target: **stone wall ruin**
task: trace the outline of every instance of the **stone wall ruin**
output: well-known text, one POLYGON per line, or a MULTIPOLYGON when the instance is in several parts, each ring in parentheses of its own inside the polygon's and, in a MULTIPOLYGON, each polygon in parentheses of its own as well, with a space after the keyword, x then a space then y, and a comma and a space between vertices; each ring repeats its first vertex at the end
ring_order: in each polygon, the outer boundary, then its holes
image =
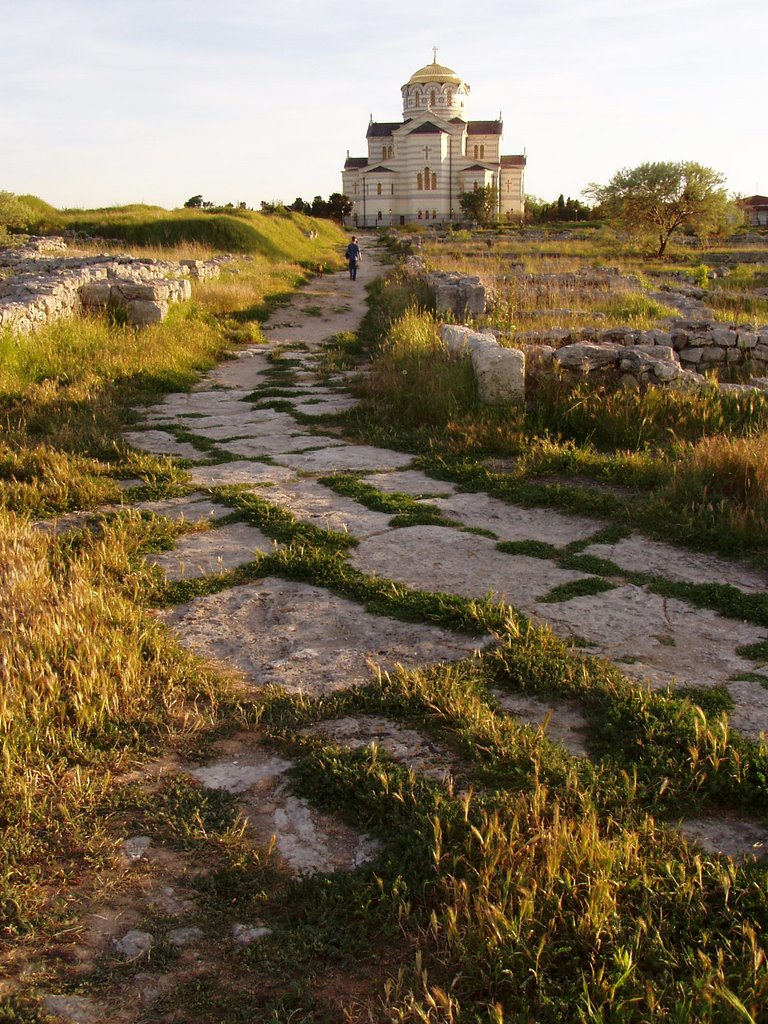
POLYGON ((197 260, 167 261, 127 255, 70 255, 66 240, 58 237, 34 237, 22 246, 0 251, 0 327, 21 335, 52 321, 86 311, 118 310, 130 326, 142 327, 165 319, 170 304, 191 299, 192 282, 218 277, 222 263, 233 259, 227 255, 208 261, 197 260))

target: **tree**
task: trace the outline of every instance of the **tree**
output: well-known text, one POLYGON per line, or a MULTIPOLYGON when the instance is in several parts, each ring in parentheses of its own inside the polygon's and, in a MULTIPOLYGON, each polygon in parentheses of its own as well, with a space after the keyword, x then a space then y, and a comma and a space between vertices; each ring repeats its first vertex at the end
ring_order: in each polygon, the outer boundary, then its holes
POLYGON ((329 195, 328 203, 329 211, 329 216, 340 223, 343 223, 345 217, 351 212, 353 205, 352 201, 345 195, 336 192, 329 195))
POLYGON ((459 194, 459 205, 465 214, 483 227, 495 222, 498 215, 498 189, 492 185, 488 185, 469 192, 463 192, 459 194))
POLYGON ((184 208, 203 208, 203 199, 202 195, 196 195, 189 198, 184 204, 184 208))
POLYGON ((636 233, 654 237, 658 245, 656 257, 662 256, 673 233, 680 229, 688 229, 701 234, 711 233, 727 222, 729 203, 722 175, 712 169, 691 161, 646 163, 632 169, 625 169, 616 173, 607 185, 590 184, 584 193, 599 204, 605 214, 621 226, 636 233))

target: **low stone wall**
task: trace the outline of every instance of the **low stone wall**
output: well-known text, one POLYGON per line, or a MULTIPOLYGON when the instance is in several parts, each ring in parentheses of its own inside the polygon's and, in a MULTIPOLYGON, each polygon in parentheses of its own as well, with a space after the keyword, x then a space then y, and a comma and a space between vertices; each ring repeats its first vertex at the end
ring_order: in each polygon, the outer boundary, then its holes
POLYGON ((520 350, 501 347, 493 334, 476 332, 465 326, 443 324, 439 331, 441 339, 451 353, 468 355, 472 365, 481 401, 487 404, 525 403, 525 354, 520 350))
POLYGON ((0 251, 0 329, 9 328, 15 333, 24 333, 46 323, 86 310, 115 308, 123 311, 129 325, 143 326, 163 320, 171 303, 189 300, 192 294, 191 281, 219 276, 221 264, 232 257, 219 257, 211 261, 189 260, 173 262, 122 255, 69 256, 66 241, 61 238, 32 238, 24 246, 0 251))

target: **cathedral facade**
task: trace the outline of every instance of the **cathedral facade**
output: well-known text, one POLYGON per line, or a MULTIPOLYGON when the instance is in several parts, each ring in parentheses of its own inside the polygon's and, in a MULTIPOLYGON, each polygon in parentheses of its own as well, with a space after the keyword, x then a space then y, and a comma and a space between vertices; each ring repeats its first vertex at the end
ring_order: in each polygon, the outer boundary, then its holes
POLYGON ((469 119, 469 85, 453 70, 437 63, 436 56, 432 63, 415 72, 402 88, 402 122, 374 122, 372 117, 366 134, 368 151, 366 157, 347 157, 342 174, 343 192, 354 204, 346 223, 361 228, 418 222, 443 224, 465 219, 459 203, 459 194, 494 185, 498 192, 499 218, 520 220, 524 212, 524 155, 501 155, 503 119, 475 121, 469 119))

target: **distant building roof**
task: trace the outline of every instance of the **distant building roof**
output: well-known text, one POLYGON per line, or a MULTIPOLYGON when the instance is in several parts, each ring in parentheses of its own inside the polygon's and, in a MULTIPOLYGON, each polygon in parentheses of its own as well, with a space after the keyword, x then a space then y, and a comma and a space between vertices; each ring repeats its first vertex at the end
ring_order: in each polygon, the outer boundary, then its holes
POLYGON ((364 167, 368 164, 368 157, 347 157, 344 167, 346 169, 358 169, 364 167))
POLYGON ((459 173, 463 173, 471 171, 474 172, 480 171, 484 172, 492 170, 490 167, 479 164, 475 164, 464 168, 460 169, 459 173))
POLYGON ((764 206, 768 206, 768 196, 754 195, 754 196, 743 198, 741 201, 742 205, 748 207, 752 208, 764 206))
POLYGON ((366 138, 391 136, 393 130, 401 127, 401 122, 371 122, 368 127, 366 138))
POLYGON ((367 167, 365 169, 366 173, 396 173, 390 168, 386 167, 382 165, 377 165, 373 166, 367 167))
POLYGON ((439 134, 446 133, 446 129, 442 128, 428 120, 407 134, 439 134))
POLYGON ((501 167, 520 166, 525 166, 527 162, 527 157, 524 155, 501 155, 501 167))
POLYGON ((467 125, 467 130, 469 135, 501 135, 503 130, 503 122, 500 120, 484 120, 482 121, 469 121, 467 125))

